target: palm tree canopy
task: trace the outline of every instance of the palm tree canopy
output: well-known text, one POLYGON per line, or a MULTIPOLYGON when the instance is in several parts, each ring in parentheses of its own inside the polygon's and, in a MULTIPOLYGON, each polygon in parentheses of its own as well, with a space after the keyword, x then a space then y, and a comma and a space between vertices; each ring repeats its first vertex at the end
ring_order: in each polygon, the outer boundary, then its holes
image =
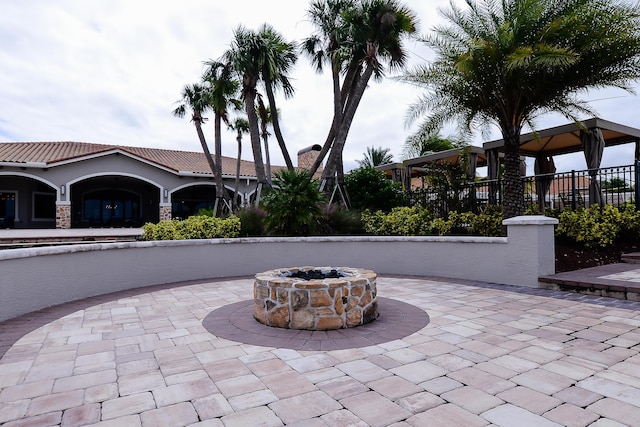
POLYGON ((205 86, 196 82, 195 84, 191 84, 185 85, 182 91, 178 106, 173 110, 173 115, 182 119, 186 114, 188 107, 192 112, 192 121, 204 122, 207 118, 201 117, 203 113, 210 109, 209 92, 205 86))
POLYGON ((303 41, 301 46, 302 52, 308 56, 318 72, 322 72, 325 63, 332 65, 342 64, 342 62, 350 56, 345 51, 344 41, 349 40, 349 24, 345 19, 355 8, 356 0, 316 0, 311 2, 308 13, 309 20, 316 29, 315 33, 303 41))
POLYGON ((318 72, 322 71, 324 63, 329 63, 344 73, 351 67, 365 63, 373 65, 375 77, 382 77, 384 69, 381 61, 386 60, 390 68, 402 67, 406 63, 407 56, 402 44, 401 36, 417 32, 417 18, 411 10, 395 0, 316 0, 311 3, 308 13, 309 19, 316 29, 316 33, 303 41, 302 50, 311 60, 318 72))
POLYGON ((430 153, 448 150, 458 147, 465 146, 464 142, 449 137, 445 138, 436 132, 431 132, 429 133, 420 131, 408 137, 404 144, 403 153, 403 158, 407 159, 424 156, 430 153))
POLYGON ((402 43, 402 35, 413 35, 417 30, 417 18, 412 10, 395 0, 362 0, 356 7, 345 12, 345 19, 351 30, 351 59, 373 66, 375 78, 381 78, 384 74, 384 68, 382 61, 388 62, 389 68, 401 68, 406 64, 407 54, 402 43))
POLYGON ((451 4, 450 10, 441 12, 448 24, 436 27, 432 35, 422 40, 436 51, 436 62, 418 68, 404 76, 404 80, 428 87, 432 91, 423 96, 410 109, 408 118, 411 122, 427 113, 426 127, 435 130, 444 123, 457 119, 466 130, 489 119, 502 129, 521 128, 523 124, 531 124, 535 117, 546 112, 557 111, 572 119, 579 113, 591 113, 586 103, 576 97, 579 92, 611 86, 631 91, 630 83, 640 77, 640 8, 622 0, 466 0, 466 10, 451 4))
POLYGON ((293 95, 294 89, 287 74, 291 71, 297 60, 297 52, 298 48, 295 43, 288 42, 271 26, 263 23, 258 32, 263 47, 261 56, 258 58, 260 66, 261 77, 265 84, 270 84, 276 89, 281 88, 286 98, 293 95))
POLYGON ((374 167, 379 165, 388 164, 393 162, 393 156, 390 152, 390 148, 381 148, 383 147, 376 148, 373 146, 367 147, 367 151, 364 154, 364 159, 357 161, 360 167, 374 167))
POLYGON ((231 64, 213 60, 210 60, 205 63, 206 68, 202 77, 203 83, 208 90, 208 99, 210 106, 222 119, 226 123, 228 123, 228 107, 231 106, 238 108, 239 101, 233 98, 238 93, 239 87, 239 83, 233 76, 231 64))

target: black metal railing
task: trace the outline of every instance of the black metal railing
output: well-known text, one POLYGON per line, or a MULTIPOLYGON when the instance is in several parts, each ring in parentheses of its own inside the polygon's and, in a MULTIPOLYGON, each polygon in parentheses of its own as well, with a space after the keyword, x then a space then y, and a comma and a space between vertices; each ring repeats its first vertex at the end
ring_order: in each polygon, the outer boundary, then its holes
MULTIPOLYGON (((640 160, 631 165, 603 168, 596 170, 583 170, 523 177, 525 207, 538 206, 539 210, 549 208, 556 209, 588 207, 596 196, 590 188, 593 179, 598 183, 602 203, 615 206, 630 202, 635 203, 637 209, 640 209, 640 160)), ((446 217, 450 211, 464 212, 481 212, 489 204, 502 204, 504 187, 501 179, 493 180, 484 180, 431 186, 407 192, 409 206, 419 205, 429 209, 438 216, 446 217)))
POLYGON ((583 170, 524 177, 525 190, 524 194, 525 200, 525 205, 537 205, 556 209, 588 207, 593 203, 598 203, 598 195, 593 193, 599 191, 601 204, 617 206, 629 202, 635 203, 639 208, 640 197, 638 197, 638 163, 632 165, 595 169, 583 170), (592 180, 597 183, 597 187, 593 187, 592 180), (543 188, 545 183, 547 187, 545 192, 543 188))

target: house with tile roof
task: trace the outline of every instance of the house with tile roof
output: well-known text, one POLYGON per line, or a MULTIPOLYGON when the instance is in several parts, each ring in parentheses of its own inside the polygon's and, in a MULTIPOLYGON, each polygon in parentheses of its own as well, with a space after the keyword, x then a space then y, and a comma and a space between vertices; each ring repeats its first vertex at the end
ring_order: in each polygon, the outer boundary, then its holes
MULTIPOLYGON (((145 223, 192 215, 202 208, 212 207, 215 196, 215 180, 203 153, 172 150, 66 141, 68 142, 14 142, 0 143, 0 221, 3 227, 28 228, 63 228, 140 226, 145 223)), ((255 193, 256 181, 253 162, 242 160, 240 167, 240 182, 238 186, 238 205, 247 204, 255 193)), ((222 157, 223 184, 232 196, 235 190, 236 158, 222 157)), ((272 166, 272 173, 280 168, 272 166)))

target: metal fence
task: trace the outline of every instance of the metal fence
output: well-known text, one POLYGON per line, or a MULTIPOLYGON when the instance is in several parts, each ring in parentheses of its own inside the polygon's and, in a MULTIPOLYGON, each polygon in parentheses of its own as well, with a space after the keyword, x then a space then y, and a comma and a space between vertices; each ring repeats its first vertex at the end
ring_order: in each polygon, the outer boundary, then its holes
MULTIPOLYGON (((631 165, 605 168, 594 170, 583 170, 523 177, 524 185, 524 207, 536 206, 543 209, 548 208, 556 209, 590 207, 589 187, 593 178, 598 183, 603 204, 618 206, 627 202, 635 203, 637 209, 640 209, 640 160, 631 165)), ((481 212, 489 204, 501 204, 503 196, 503 181, 499 180, 484 180, 460 183, 453 185, 426 186, 408 193, 409 205, 421 205, 431 210, 440 217, 446 217, 450 211, 465 212, 481 212)))

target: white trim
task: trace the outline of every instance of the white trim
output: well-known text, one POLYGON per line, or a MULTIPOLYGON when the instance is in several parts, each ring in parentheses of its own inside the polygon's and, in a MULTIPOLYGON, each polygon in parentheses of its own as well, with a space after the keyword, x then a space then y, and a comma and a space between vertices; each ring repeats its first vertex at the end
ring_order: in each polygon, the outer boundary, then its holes
MULTIPOLYGON (((183 189, 191 187, 204 185, 209 186, 216 186, 215 182, 209 181, 205 182, 197 182, 187 183, 169 190, 168 191, 168 198, 171 199, 174 192, 179 191, 183 189)), ((229 185, 225 185, 223 182, 223 187, 231 191, 235 191, 233 187, 229 185)))
POLYGON ((0 175, 5 175, 18 176, 30 178, 48 185, 56 192, 56 200, 60 202, 60 190, 58 185, 52 182, 41 177, 22 172, 16 171, 0 171, 0 175))
POLYGON ((0 166, 9 167, 34 168, 45 168, 49 167, 46 163, 42 162, 34 162, 28 161, 26 162, 0 162, 0 166))
POLYGON ((84 175, 69 181, 66 183, 67 189, 68 194, 70 190, 70 186, 74 184, 91 178, 109 176, 123 176, 140 180, 151 184, 156 187, 160 190, 160 198, 162 198, 164 187, 156 182, 147 178, 135 174, 124 172, 99 172, 96 173, 84 175))

